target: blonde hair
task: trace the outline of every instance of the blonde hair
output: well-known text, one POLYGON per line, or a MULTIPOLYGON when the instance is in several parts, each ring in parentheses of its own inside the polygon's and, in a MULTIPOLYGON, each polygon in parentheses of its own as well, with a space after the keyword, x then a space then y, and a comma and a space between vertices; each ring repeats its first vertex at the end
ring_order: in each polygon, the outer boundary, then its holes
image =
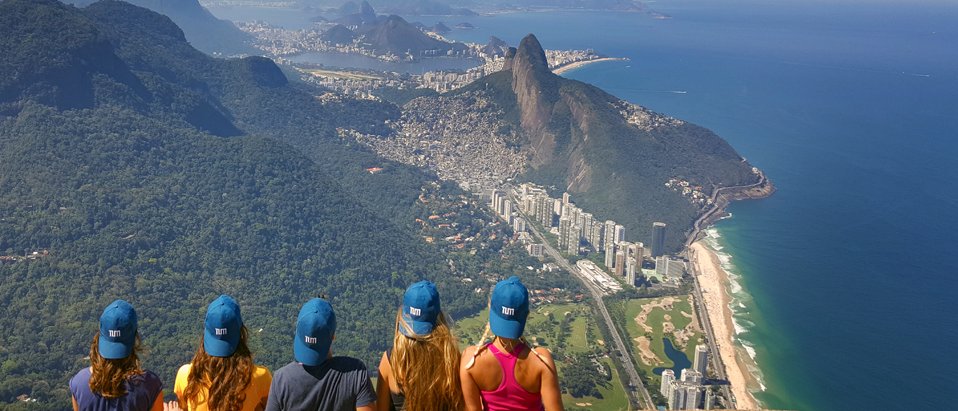
POLYGON ((99 352, 98 343, 100 335, 96 333, 90 348, 91 374, 89 385, 92 392, 109 399, 122 397, 126 395, 127 391, 124 383, 134 377, 144 373, 137 355, 140 348, 140 338, 137 332, 133 348, 127 357, 119 359, 105 359, 99 352))
POLYGON ((431 333, 417 336, 402 318, 401 309, 397 313, 393 349, 389 359, 392 375, 405 398, 405 409, 410 411, 425 410, 458 410, 465 408, 458 369, 461 356, 456 340, 451 331, 445 314, 440 311, 436 324, 431 333), (415 336, 409 338, 406 334, 415 336))

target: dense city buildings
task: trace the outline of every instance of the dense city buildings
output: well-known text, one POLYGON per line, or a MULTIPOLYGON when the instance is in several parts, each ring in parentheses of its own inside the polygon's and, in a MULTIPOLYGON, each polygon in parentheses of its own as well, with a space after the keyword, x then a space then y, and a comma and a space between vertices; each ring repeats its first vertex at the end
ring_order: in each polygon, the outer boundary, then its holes
POLYGON ((706 408, 711 408, 712 398, 711 391, 704 386, 708 352, 707 347, 699 344, 696 348, 695 361, 692 368, 681 369, 680 379, 675 378, 674 371, 670 369, 664 370, 661 377, 660 392, 667 401, 669 410, 688 410, 701 409, 704 401, 706 408))

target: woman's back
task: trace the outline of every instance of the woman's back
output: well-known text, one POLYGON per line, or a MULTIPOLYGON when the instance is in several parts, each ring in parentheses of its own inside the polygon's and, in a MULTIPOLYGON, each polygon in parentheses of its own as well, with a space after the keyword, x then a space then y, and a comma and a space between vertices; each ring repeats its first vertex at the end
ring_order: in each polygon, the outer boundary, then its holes
POLYGON ((98 393, 94 393, 90 388, 90 380, 92 376, 92 369, 88 367, 77 373, 70 381, 69 387, 76 405, 77 409, 90 411, 135 410, 150 410, 162 409, 162 383, 157 375, 149 371, 129 377, 122 385, 127 394, 120 397, 112 398, 107 398, 98 393))
MULTIPOLYGON (((245 397, 241 409, 243 411, 252 411, 265 409, 270 386, 272 380, 272 376, 268 369, 259 365, 255 365, 250 378, 249 383, 242 391, 245 397)), ((175 379, 174 390, 178 398, 185 398, 184 393, 189 382, 188 379, 192 366, 191 364, 184 364, 178 371, 175 379)), ((207 402, 208 389, 205 388, 200 390, 196 400, 184 402, 179 405, 184 409, 195 411, 205 411, 210 409, 207 402)))
POLYGON ((517 342, 511 350, 503 346, 499 339, 493 342, 481 347, 470 347, 464 352, 463 361, 469 361, 478 349, 473 366, 465 370, 478 389, 484 409, 493 411, 506 410, 543 410, 543 390, 549 390, 558 385, 552 368, 554 363, 548 350, 539 347, 535 353, 523 343, 517 342))

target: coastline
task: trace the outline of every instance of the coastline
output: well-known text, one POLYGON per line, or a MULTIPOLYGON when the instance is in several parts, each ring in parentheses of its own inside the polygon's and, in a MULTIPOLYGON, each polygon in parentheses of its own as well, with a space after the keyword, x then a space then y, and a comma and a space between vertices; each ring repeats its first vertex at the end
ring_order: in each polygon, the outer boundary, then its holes
POLYGON ((701 288, 705 311, 713 331, 719 351, 719 355, 736 402, 736 409, 760 409, 761 405, 751 391, 760 389, 761 383, 748 371, 755 366, 743 349, 737 347, 735 341, 735 326, 730 308, 731 296, 727 286, 730 280, 727 272, 723 269, 716 253, 702 241, 696 241, 688 248, 692 253, 690 260, 697 274, 696 278, 701 288))
POLYGON ((569 71, 584 67, 591 64, 600 62, 611 61, 628 61, 628 58, 616 57, 604 57, 602 58, 588 60, 578 61, 557 67, 552 70, 554 74, 559 75, 569 71))

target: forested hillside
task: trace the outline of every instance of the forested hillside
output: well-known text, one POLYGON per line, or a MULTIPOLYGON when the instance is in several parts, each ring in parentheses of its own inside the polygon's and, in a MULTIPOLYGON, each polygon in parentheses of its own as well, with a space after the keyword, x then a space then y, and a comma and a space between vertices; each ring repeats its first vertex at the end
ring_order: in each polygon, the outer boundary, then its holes
POLYGON ((395 310, 405 286, 424 277, 438 282, 445 309, 456 316, 477 312, 486 301, 461 279, 505 275, 533 264, 521 253, 504 252, 501 229, 472 209, 459 215, 481 240, 471 254, 424 242, 416 219, 425 220, 441 202, 417 200, 434 185, 433 178, 416 169, 380 159, 363 148, 338 139, 335 127, 372 130, 399 113, 394 105, 321 97, 323 91, 290 84, 273 62, 260 58, 216 60, 194 50, 168 18, 122 2, 100 2, 80 10, 51 0, 5 0, 0 3, 0 129, 0 256, 17 256, 0 264, 0 408, 61 409, 69 407, 68 378, 83 366, 100 311, 113 299, 125 298, 137 308, 147 353, 144 364, 158 372, 170 388, 176 366, 189 360, 199 338, 205 306, 219 293, 230 293, 240 302, 258 360, 275 369, 289 360, 293 322, 300 303, 321 293, 330 296, 341 324, 334 349, 372 362, 390 341, 395 310), (16 401, 20 394, 38 400, 31 404, 16 401), (365 170, 374 166, 383 170, 373 175, 365 170))
POLYGON ((664 185, 671 179, 685 180, 709 195, 715 188, 756 183, 759 179, 750 165, 724 140, 705 128, 659 114, 621 100, 594 86, 555 75, 548 68, 545 54, 537 38, 530 34, 522 40, 513 57, 507 61, 505 70, 489 75, 450 95, 468 96, 474 92, 486 97, 503 110, 505 119, 522 131, 522 146, 529 156, 528 167, 520 178, 554 188, 556 198, 563 192, 571 193, 577 204, 600 219, 612 219, 626 226, 626 238, 651 244, 652 222, 667 222, 669 229, 665 246, 672 251, 679 251, 685 240, 685 233, 703 210, 704 203, 695 203, 681 193, 664 185))

